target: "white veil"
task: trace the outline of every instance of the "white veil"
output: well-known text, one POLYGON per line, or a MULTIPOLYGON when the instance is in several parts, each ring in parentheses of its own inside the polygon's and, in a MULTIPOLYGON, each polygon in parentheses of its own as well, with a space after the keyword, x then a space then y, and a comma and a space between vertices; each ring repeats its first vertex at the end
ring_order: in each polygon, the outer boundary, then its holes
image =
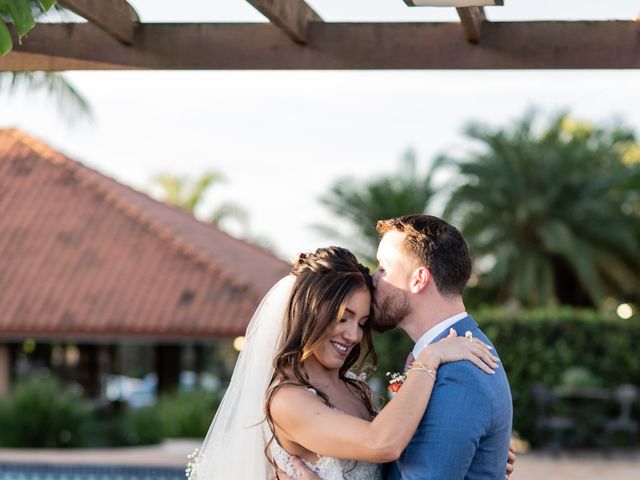
POLYGON ((273 359, 279 342, 286 308, 295 280, 294 275, 289 275, 278 282, 264 297, 247 328, 244 347, 238 358, 229 386, 213 420, 200 451, 196 453, 187 469, 188 480, 266 480, 273 477, 272 468, 264 453, 266 443, 263 422, 265 418, 264 404, 265 394, 273 373, 273 359))

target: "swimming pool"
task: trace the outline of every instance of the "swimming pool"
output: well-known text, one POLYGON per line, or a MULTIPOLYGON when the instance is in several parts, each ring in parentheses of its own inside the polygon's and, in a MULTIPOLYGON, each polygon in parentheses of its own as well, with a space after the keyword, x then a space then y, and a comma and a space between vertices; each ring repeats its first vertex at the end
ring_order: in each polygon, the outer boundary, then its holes
POLYGON ((77 465, 24 464, 19 463, 1 463, 0 468, 0 480, 185 480, 185 473, 184 468, 168 467, 107 466, 77 465))

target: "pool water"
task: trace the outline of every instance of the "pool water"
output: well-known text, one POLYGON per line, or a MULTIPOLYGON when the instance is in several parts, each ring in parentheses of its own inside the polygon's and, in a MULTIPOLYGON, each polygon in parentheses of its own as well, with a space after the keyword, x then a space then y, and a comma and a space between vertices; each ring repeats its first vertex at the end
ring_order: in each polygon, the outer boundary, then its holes
POLYGON ((21 464, 15 463, 2 463, 0 467, 0 480, 185 480, 185 473, 184 468, 170 467, 104 466, 79 465, 21 464))

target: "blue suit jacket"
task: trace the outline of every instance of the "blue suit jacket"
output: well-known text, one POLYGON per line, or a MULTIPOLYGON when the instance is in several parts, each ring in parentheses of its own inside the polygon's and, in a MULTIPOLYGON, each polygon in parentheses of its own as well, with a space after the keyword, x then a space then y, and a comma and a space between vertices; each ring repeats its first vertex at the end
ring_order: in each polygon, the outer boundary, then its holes
MULTIPOLYGON (((495 375, 487 375, 468 360, 443 365, 439 369, 435 386, 426 411, 421 420, 416 432, 400 458, 388 466, 387 480, 504 480, 512 425, 512 400, 508 382, 502 363, 497 369, 495 375)), ((452 326, 461 335, 470 330, 474 337, 491 344, 472 317, 468 316, 452 326)), ((448 330, 438 337, 435 342, 448 334, 448 330)))

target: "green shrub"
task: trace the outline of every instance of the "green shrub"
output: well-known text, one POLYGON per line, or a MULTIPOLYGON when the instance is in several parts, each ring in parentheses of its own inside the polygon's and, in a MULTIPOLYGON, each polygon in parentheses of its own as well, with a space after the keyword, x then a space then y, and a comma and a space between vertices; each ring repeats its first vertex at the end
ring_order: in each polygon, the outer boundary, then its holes
POLYGON ((158 443, 167 438, 204 438, 207 432, 221 399, 220 393, 197 390, 190 392, 178 392, 162 395, 155 405, 136 409, 126 409, 117 416, 108 429, 109 442, 113 445, 122 446, 132 446, 158 443))
POLYGON ((91 406, 78 391, 60 384, 55 378, 48 376, 37 376, 17 383, 7 397, 0 399, 0 445, 7 447, 45 447, 54 448, 83 446, 92 425, 91 406))
MULTIPOLYGON (((555 310, 536 310, 513 313, 501 311, 484 311, 475 316, 483 329, 496 345, 508 375, 514 400, 514 428, 525 438, 536 443, 535 427, 536 413, 531 389, 537 382, 550 386, 570 386, 566 383, 587 387, 598 386, 610 388, 629 383, 640 387, 640 355, 636 346, 640 344, 640 323, 637 316, 628 320, 607 317, 596 311, 563 308, 555 310)), ((585 444, 593 443, 599 436, 596 423, 587 421, 618 414, 614 403, 582 402, 579 408, 587 422, 579 422, 585 444)), ((634 414, 638 417, 637 408, 634 414)))
POLYGON ((108 431, 109 439, 109 443, 114 446, 132 446, 154 444, 160 443, 165 437, 164 430, 164 423, 160 413, 156 406, 151 406, 135 409, 127 409, 122 412, 111 422, 108 431))
POLYGON ((220 393, 199 390, 188 392, 176 392, 162 396, 155 407, 162 420, 164 438, 195 438, 202 439, 206 434, 221 400, 220 393))
POLYGON ((73 388, 63 386, 58 380, 50 376, 38 376, 16 383, 9 396, 0 399, 0 447, 25 447, 36 448, 134 446, 160 443, 164 438, 187 437, 203 439, 222 398, 219 393, 200 390, 189 392, 177 392, 161 396, 156 405, 137 409, 126 408, 121 411, 97 410, 92 408, 91 403, 73 388))
POLYGON ((589 388, 600 387, 602 383, 600 379, 593 375, 593 373, 585 367, 574 366, 566 369, 562 374, 560 379, 559 386, 571 389, 589 388))
MULTIPOLYGON (((514 402, 514 429, 525 439, 536 443, 535 423, 536 411, 531 392, 532 386, 539 382, 549 386, 614 387, 627 383, 640 386, 640 320, 637 315, 629 320, 608 317, 596 311, 561 308, 553 310, 545 309, 514 312, 486 309, 472 314, 483 330, 496 346, 508 375, 514 402)), ((401 371, 405 359, 413 344, 401 331, 376 335, 375 342, 380 364, 375 376, 383 379, 385 371, 401 371)), ((583 445, 587 445, 600 437, 595 420, 618 414, 615 403, 592 402, 579 405, 579 409, 587 421, 580 424, 583 445)), ((637 403, 634 412, 636 420, 640 417, 640 409, 637 403)))

